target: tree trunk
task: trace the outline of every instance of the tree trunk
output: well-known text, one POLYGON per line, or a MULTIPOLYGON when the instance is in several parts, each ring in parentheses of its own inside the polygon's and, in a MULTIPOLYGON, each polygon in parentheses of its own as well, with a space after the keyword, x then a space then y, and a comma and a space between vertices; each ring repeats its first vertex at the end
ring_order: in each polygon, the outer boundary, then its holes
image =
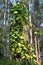
POLYGON ((36 56, 36 60, 39 65, 42 65, 40 63, 39 52, 39 44, 37 42, 37 37, 35 35, 35 44, 36 56))
MULTIPOLYGON (((34 0, 29 0, 29 12, 32 12, 31 11, 33 7, 32 4, 34 4, 34 0)), ((30 29, 30 44, 34 43, 33 42, 32 37, 32 26, 30 29)), ((31 14, 29 13, 29 24, 32 24, 32 18, 31 14)))
MULTIPOLYGON (((30 30, 30 44, 32 44, 33 43, 32 38, 32 27, 30 30)), ((29 20, 30 24, 32 24, 31 19, 31 15, 29 15, 29 20)))
POLYGON ((38 51, 39 61, 40 65, 41 65, 41 61, 40 54, 40 44, 39 43, 40 41, 38 37, 38 51))

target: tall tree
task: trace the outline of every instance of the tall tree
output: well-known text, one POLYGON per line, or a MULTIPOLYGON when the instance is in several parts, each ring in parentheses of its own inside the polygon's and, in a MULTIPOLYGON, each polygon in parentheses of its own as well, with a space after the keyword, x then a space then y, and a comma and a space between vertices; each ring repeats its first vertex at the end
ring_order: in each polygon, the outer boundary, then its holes
MULTIPOLYGON (((40 53, 40 49, 39 38, 38 34, 36 33, 37 34, 37 37, 35 34, 34 38, 35 36, 35 42, 36 54, 36 59, 38 64, 40 65, 41 64, 40 53)), ((34 12, 34 16, 37 15, 35 18, 34 23, 36 20, 36 24, 37 26, 34 26, 36 27, 37 31, 36 29, 36 32, 38 31, 37 27, 38 28, 40 27, 38 26, 39 24, 40 23, 39 21, 38 25, 37 24, 38 20, 38 16, 40 11, 39 2, 38 0, 36 1, 34 1, 34 7, 35 5, 34 12), (36 15, 35 13, 36 11, 36 15), (37 17, 37 18, 36 19, 36 17, 37 17)))

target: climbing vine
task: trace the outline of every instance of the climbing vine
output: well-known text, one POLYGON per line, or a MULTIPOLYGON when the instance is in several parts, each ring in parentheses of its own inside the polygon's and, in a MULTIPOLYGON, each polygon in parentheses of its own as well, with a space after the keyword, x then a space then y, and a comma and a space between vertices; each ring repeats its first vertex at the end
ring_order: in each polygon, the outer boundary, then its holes
POLYGON ((9 22, 10 28, 10 48, 12 56, 12 58, 19 59, 17 60, 23 59, 27 59, 29 62, 32 58, 33 59, 35 60, 34 49, 32 45, 28 43, 25 45, 24 40, 23 28, 23 24, 24 22, 28 23, 28 10, 26 5, 21 3, 17 3, 13 5, 10 9, 10 24, 9 22))

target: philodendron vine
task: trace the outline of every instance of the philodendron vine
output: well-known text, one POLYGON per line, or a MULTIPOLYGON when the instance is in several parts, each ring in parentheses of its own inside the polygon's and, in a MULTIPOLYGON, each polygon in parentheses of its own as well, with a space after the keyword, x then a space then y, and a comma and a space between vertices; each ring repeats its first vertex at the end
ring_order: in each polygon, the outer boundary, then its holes
POLYGON ((31 58, 32 60, 35 56, 33 52, 34 52, 34 51, 33 47, 29 44, 27 42, 27 45, 24 44, 24 40, 23 29, 23 24, 26 20, 28 24, 28 10, 26 5, 21 3, 17 3, 13 5, 10 9, 10 24, 9 22, 10 28, 10 46, 12 57, 16 59, 17 57, 19 61, 20 57, 22 59, 26 59, 30 61, 31 58))

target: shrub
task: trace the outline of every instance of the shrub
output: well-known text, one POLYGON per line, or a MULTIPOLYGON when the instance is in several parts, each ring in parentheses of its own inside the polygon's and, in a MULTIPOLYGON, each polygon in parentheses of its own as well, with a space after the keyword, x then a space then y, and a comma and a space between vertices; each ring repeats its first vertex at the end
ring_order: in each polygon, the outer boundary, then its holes
POLYGON ((25 61, 27 60, 22 60, 20 63, 18 60, 18 62, 14 60, 8 60, 6 61, 2 59, 0 59, 0 65, 37 65, 36 61, 33 61, 33 60, 29 62, 25 61))

